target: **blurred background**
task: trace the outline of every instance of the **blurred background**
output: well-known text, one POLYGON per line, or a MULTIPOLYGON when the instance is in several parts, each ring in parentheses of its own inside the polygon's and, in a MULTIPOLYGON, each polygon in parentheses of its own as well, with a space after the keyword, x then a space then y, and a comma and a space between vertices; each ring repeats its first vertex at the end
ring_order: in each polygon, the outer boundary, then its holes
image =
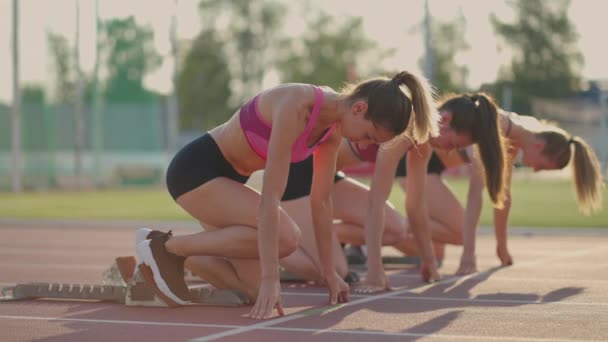
POLYGON ((585 138, 594 147, 606 173, 608 154, 608 50, 605 43, 607 2, 578 0, 458 0, 378 0, 374 1, 314 0, 5 0, 0 2, 0 75, 4 76, 0 86, 0 190, 13 193, 54 190, 94 190, 138 186, 162 187, 166 166, 177 149, 206 130, 228 119, 244 101, 263 89, 284 82, 303 82, 339 88, 347 82, 409 69, 429 78, 440 93, 485 91, 493 95, 504 109, 555 121, 571 133, 585 138))

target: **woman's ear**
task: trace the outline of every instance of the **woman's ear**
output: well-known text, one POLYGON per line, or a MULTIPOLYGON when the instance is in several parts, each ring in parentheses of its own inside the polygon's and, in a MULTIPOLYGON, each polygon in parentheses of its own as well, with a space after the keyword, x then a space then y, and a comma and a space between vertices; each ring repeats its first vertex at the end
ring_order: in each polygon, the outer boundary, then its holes
POLYGON ((367 113, 368 106, 367 102, 366 102, 362 100, 358 100, 354 102, 352 106, 353 113, 356 115, 365 115, 366 111, 367 113))
POLYGON ((546 143, 543 139, 536 139, 533 145, 535 149, 539 152, 541 152, 544 150, 546 143))
POLYGON ((439 124, 443 126, 449 126, 450 122, 451 124, 452 117, 452 113, 450 112, 445 111, 440 113, 440 117, 439 124))

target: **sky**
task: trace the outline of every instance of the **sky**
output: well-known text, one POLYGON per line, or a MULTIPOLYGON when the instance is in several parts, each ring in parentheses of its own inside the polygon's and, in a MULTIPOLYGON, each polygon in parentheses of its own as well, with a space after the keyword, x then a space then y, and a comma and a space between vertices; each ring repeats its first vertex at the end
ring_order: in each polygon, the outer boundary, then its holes
MULTIPOLYGON (((348 16, 362 16, 367 36, 378 43, 382 48, 393 48, 396 52, 394 56, 385 60, 382 66, 388 70, 419 70, 418 61, 424 52, 421 33, 414 28, 423 20, 424 0, 385 0, 363 1, 341 0, 308 0, 312 6, 318 7, 341 20, 348 16)), ((499 67, 509 63, 511 56, 509 49, 496 39, 488 17, 493 12, 503 21, 513 20, 513 12, 504 0, 429 0, 431 13, 437 19, 443 21, 453 19, 461 12, 467 20, 465 38, 470 46, 469 50, 455 56, 457 63, 469 66, 468 86, 474 88, 485 82, 494 82, 499 67)), ((76 0, 20 0, 20 51, 21 57, 20 76, 22 84, 35 83, 50 83, 50 63, 46 38, 46 31, 58 32, 74 42, 76 22, 76 0)), ((175 13, 178 19, 178 37, 183 38, 193 38, 201 27, 197 6, 198 0, 99 0, 101 19, 134 15, 139 24, 149 25, 155 30, 155 45, 161 55, 169 57, 169 31, 171 16, 175 13)), ((601 35, 608 31, 608 27, 605 23, 608 10, 608 1, 572 0, 568 13, 579 34, 578 46, 586 61, 582 72, 584 79, 608 79, 608 50, 601 35)), ((0 84, 0 101, 9 101, 12 97, 12 0, 0 0, 0 63, 0 75, 4 75, 0 84)), ((94 0, 80 0, 80 51, 82 68, 86 72, 92 70, 95 51, 94 0)), ((171 91, 170 79, 173 66, 172 58, 166 58, 162 66, 144 80, 147 86, 162 92, 171 91)), ((285 34, 297 35, 304 30, 302 7, 292 0, 280 0, 289 5, 289 13, 285 19, 285 34)), ((270 85, 278 81, 271 77, 265 81, 270 85)))

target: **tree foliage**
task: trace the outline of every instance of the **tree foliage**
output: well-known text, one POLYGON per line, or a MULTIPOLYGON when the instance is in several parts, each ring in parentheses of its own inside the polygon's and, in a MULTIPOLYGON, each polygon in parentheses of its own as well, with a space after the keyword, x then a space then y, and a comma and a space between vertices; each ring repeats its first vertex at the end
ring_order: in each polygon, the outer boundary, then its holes
POLYGON ((224 18, 228 24, 222 31, 221 37, 226 42, 225 46, 234 83, 233 88, 236 94, 235 102, 239 103, 249 98, 261 90, 263 80, 267 71, 273 67, 275 62, 273 57, 276 52, 277 44, 281 39, 283 19, 286 13, 286 5, 270 0, 251 1, 247 0, 202 0, 199 4, 201 16, 217 29, 220 30, 217 18, 224 18))
MULTIPOLYGON (((307 30, 301 39, 285 40, 282 45, 280 59, 277 66, 283 82, 298 82, 330 86, 334 88, 340 88, 348 79, 347 73, 364 58, 376 50, 376 43, 365 37, 361 18, 350 18, 334 27, 335 19, 324 13, 320 13, 309 22, 307 30)), ((378 55, 375 61, 380 61, 383 57, 378 55)))
POLYGON ((177 88, 180 113, 180 127, 188 129, 208 129, 226 120, 235 109, 229 107, 229 100, 231 96, 230 82, 231 78, 224 49, 224 43, 217 38, 216 30, 207 30, 199 33, 192 43, 186 56, 179 74, 177 88))
POLYGON ((54 89, 56 101, 60 103, 73 103, 75 100, 76 89, 75 91, 75 75, 72 51, 67 39, 63 36, 59 34, 51 32, 47 32, 47 39, 49 46, 49 53, 52 59, 55 83, 54 89))
POLYGON ((21 89, 21 99, 23 103, 28 104, 44 104, 45 100, 45 91, 42 85, 36 84, 25 84, 21 89))
MULTIPOLYGON (((468 70, 467 66, 457 64, 454 58, 459 52, 467 50, 470 47, 464 38, 466 21, 462 15, 457 19, 450 22, 441 22, 433 21, 430 46, 433 66, 433 74, 431 82, 439 94, 448 93, 454 93, 466 91, 465 81, 468 70)), ((421 68, 424 68, 425 60, 426 56, 421 58, 420 63, 421 68)))
POLYGON ((156 52, 153 39, 154 35, 150 28, 138 25, 132 16, 127 18, 113 19, 106 21, 102 24, 103 35, 102 40, 102 49, 107 55, 106 66, 108 74, 105 89, 105 101, 122 103, 129 102, 146 102, 155 99, 155 95, 143 87, 143 80, 146 75, 157 68, 161 62, 161 56, 156 52))
POLYGON ((511 84, 513 88, 513 110, 525 112, 529 111, 529 101, 531 97, 536 97, 556 98, 568 96, 580 88, 580 69, 584 60, 576 45, 578 36, 574 27, 567 15, 569 0, 544 1, 540 0, 517 0, 512 3, 516 16, 515 22, 509 23, 501 21, 496 15, 492 15, 491 21, 496 32, 514 50, 514 57, 509 68, 501 71, 498 84, 511 84))

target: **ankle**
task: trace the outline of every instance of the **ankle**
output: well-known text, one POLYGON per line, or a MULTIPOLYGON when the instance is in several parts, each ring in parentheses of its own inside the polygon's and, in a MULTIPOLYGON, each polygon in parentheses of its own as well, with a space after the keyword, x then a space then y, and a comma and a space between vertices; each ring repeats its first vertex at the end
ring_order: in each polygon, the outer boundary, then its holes
POLYGON ((177 255, 175 256, 180 256, 184 257, 185 256, 180 253, 179 246, 179 241, 180 240, 175 237, 170 237, 164 244, 165 248, 168 252, 177 255))

